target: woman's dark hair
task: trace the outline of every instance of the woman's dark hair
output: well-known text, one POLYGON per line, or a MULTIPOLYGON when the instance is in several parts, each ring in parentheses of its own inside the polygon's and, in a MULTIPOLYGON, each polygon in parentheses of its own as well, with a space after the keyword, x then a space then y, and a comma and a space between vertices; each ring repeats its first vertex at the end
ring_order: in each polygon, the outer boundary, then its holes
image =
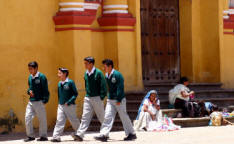
POLYGON ((104 59, 102 62, 102 64, 109 66, 107 67, 112 66, 113 69, 114 66, 113 61, 110 59, 104 59))
POLYGON ((86 61, 90 63, 95 64, 95 59, 94 58, 89 56, 89 57, 84 58, 84 61, 86 61))
POLYGON ((184 82, 188 82, 189 81, 187 77, 181 77, 180 80, 180 84, 184 84, 184 82))
POLYGON ((37 68, 38 68, 38 63, 35 61, 28 63, 28 67, 37 68))
POLYGON ((59 72, 60 71, 65 74, 66 74, 66 76, 67 78, 69 74, 69 70, 65 68, 59 68, 59 72))

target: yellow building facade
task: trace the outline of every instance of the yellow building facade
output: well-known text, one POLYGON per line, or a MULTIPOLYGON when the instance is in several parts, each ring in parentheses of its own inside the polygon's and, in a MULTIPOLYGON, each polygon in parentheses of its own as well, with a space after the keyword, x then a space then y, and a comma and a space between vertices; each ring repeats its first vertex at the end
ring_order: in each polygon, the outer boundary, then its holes
MULTIPOLYGON (((147 24, 147 21, 142 21, 142 11, 147 10, 143 3, 150 0, 86 0, 48 0, 44 1, 38 0, 0 0, 0 10, 2 14, 0 17, 0 47, 1 51, 0 56, 1 61, 0 78, 0 131, 5 131, 7 123, 12 125, 13 131, 24 131, 24 118, 25 110, 28 100, 28 95, 26 94, 28 73, 27 65, 29 61, 38 61, 39 65, 39 71, 45 74, 48 78, 49 88, 51 94, 49 103, 46 105, 48 120, 48 125, 51 130, 54 127, 56 119, 57 101, 57 82, 58 84, 57 71, 58 67, 67 67, 70 71, 70 78, 75 81, 79 91, 79 96, 77 100, 78 112, 79 119, 81 116, 83 99, 85 92, 83 76, 85 71, 83 62, 83 58, 87 56, 93 56, 96 60, 96 67, 102 68, 101 61, 105 58, 110 58, 114 60, 115 68, 123 73, 125 80, 125 91, 138 91, 143 90, 146 79, 143 74, 145 70, 145 65, 152 59, 144 60, 142 52, 142 35, 148 35, 142 33, 142 27, 143 23, 147 24)), ((234 53, 234 17, 232 2, 228 0, 177 0, 178 6, 178 27, 177 31, 178 57, 178 63, 176 64, 178 71, 178 76, 187 76, 195 83, 215 83, 219 82, 223 83, 224 88, 234 88, 234 65, 233 61, 234 53)), ((161 8, 156 5, 155 10, 160 12, 161 8)), ((39 126, 36 120, 35 127, 39 126)), ((155 61, 156 65, 161 62, 155 61)), ((159 3, 164 0, 157 0, 159 3)))

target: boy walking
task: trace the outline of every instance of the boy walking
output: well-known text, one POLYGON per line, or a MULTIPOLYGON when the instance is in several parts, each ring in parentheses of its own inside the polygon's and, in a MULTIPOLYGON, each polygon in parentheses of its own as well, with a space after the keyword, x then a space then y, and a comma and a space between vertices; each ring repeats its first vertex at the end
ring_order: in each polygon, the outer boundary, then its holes
POLYGON ((58 84, 58 97, 59 103, 57 113, 57 118, 56 125, 54 129, 52 142, 61 142, 61 141, 60 137, 64 129, 67 118, 69 120, 72 126, 75 131, 78 129, 80 122, 79 124, 79 120, 77 117, 76 110, 76 106, 75 101, 77 97, 78 93, 74 81, 68 78, 69 73, 68 69, 64 68, 59 68, 58 73, 58 77, 59 77, 61 81, 58 84))
POLYGON ((35 62, 30 62, 28 65, 28 70, 29 68, 30 75, 28 79, 29 88, 27 92, 30 97, 26 108, 25 119, 26 131, 27 137, 28 138, 23 141, 27 142, 35 140, 35 137, 33 129, 33 124, 32 122, 35 115, 38 117, 39 121, 39 134, 40 138, 36 140, 39 141, 46 141, 48 140, 47 135, 47 122, 45 106, 44 105, 48 102, 49 98, 49 96, 48 85, 46 76, 38 71, 38 66, 37 62, 33 61, 35 62))
POLYGON ((111 131, 114 120, 117 112, 118 112, 124 128, 127 137, 123 139, 126 141, 133 140, 137 138, 130 119, 126 111, 126 101, 124 93, 124 81, 123 77, 121 73, 114 69, 113 61, 109 59, 105 59, 102 63, 103 63, 106 74, 106 79, 108 86, 109 90, 107 102, 105 112, 105 116, 104 121, 102 124, 100 132, 100 136, 95 137, 95 139, 101 141, 106 142, 108 138, 109 132, 111 131))
POLYGON ((94 113, 95 112, 98 119, 99 119, 100 123, 102 123, 104 119, 104 106, 103 101, 106 95, 106 91, 107 92, 105 79, 103 74, 99 69, 95 68, 94 63, 95 65, 95 61, 93 57, 86 57, 84 60, 85 67, 87 70, 84 77, 85 81, 86 95, 84 99, 83 112, 81 123, 81 124, 78 130, 77 131, 76 135, 73 136, 75 141, 83 141, 83 138, 85 133, 88 128, 94 113))

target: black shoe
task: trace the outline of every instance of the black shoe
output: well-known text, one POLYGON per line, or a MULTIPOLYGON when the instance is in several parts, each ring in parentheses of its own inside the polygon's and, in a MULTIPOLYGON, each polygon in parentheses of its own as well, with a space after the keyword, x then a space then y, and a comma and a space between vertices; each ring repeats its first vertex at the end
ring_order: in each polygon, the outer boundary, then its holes
POLYGON ((29 138, 24 139, 24 142, 29 142, 35 140, 35 138, 31 137, 27 137, 29 138))
POLYGON ((59 139, 52 139, 51 142, 61 142, 61 140, 59 139))
POLYGON ((81 136, 76 135, 72 135, 72 137, 73 137, 75 141, 83 141, 83 138, 79 137, 81 136))
POLYGON ((102 136, 98 136, 94 137, 94 139, 99 141, 106 142, 107 142, 108 137, 107 137, 103 135, 102 136))
POLYGON ((40 137, 40 138, 36 140, 38 141, 48 141, 48 138, 46 137, 40 137))
POLYGON ((141 129, 145 130, 143 131, 147 131, 147 129, 145 127, 141 129))
POLYGON ((128 136, 124 138, 124 141, 129 141, 137 139, 136 134, 129 134, 128 136))

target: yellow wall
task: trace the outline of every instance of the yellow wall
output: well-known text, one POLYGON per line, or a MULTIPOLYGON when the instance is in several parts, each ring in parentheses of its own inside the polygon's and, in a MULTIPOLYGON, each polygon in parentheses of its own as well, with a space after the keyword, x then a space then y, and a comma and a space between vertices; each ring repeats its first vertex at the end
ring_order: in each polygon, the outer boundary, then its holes
POLYGON ((181 64, 181 74, 182 76, 186 76, 190 79, 193 80, 193 64, 192 41, 192 2, 187 0, 180 0, 179 2, 179 6, 180 24, 180 54, 181 60, 180 58, 181 64))
MULTIPOLYGON (((8 114, 8 113, 11 108, 23 125, 24 123, 24 115, 27 102, 29 97, 26 93, 27 87, 27 79, 29 74, 28 72, 27 65, 29 61, 35 60, 39 62, 39 70, 46 75, 49 81, 49 86, 51 97, 49 104, 47 106, 48 119, 48 123, 51 127, 54 122, 56 115, 56 110, 55 110, 57 102, 56 87, 58 80, 56 76, 58 64, 58 60, 55 53, 57 49, 54 27, 52 17, 57 10, 58 4, 56 0, 43 1, 39 0, 0 0, 0 7, 2 14, 0 17, 0 52, 1 50, 0 56, 1 64, 0 75, 1 73, 0 82, 0 118, 5 118, 8 114)), ((25 130, 22 125, 18 130, 25 130)))
POLYGON ((194 82, 220 82, 219 52, 219 0, 200 0, 192 1, 180 0, 180 16, 181 50, 181 71, 182 75, 187 76, 194 82))

